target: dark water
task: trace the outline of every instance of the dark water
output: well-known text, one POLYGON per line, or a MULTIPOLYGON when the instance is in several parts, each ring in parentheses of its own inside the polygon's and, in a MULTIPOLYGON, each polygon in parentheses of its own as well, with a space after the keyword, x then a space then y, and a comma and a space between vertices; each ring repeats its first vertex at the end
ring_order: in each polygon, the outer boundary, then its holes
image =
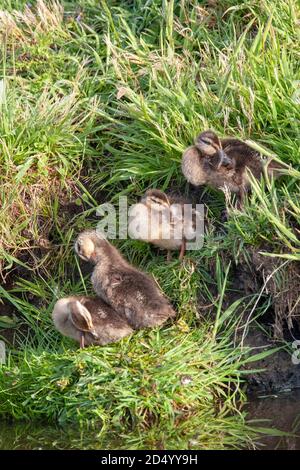
POLYGON ((277 449, 300 450, 300 388, 291 392, 250 398, 249 403, 246 407, 248 414, 248 419, 255 420, 266 420, 257 424, 261 427, 269 427, 290 433, 294 435, 281 437, 262 437, 257 444, 264 449, 277 449))
MULTIPOLYGON (((63 429, 54 425, 25 423, 21 422, 13 423, 0 422, 0 450, 45 450, 82 449, 103 449, 106 447, 96 433, 89 433, 85 434, 78 429, 74 428, 63 429)), ((116 443, 114 448, 119 448, 116 443)))
MULTIPOLYGON (((291 450, 300 449, 300 389, 286 394, 273 395, 256 397, 252 397, 246 407, 248 414, 248 420, 259 420, 258 426, 277 429, 298 435, 285 436, 281 437, 276 436, 261 437, 257 443, 258 448, 273 449, 289 449, 291 450)), ((0 422, 0 449, 84 449, 89 448, 104 449, 105 445, 97 437, 81 433, 79 429, 70 428, 65 430, 55 426, 44 425, 42 424, 38 425, 29 423, 11 423, 0 422)), ((118 444, 116 441, 114 444, 110 443, 109 447, 118 449, 118 444)))

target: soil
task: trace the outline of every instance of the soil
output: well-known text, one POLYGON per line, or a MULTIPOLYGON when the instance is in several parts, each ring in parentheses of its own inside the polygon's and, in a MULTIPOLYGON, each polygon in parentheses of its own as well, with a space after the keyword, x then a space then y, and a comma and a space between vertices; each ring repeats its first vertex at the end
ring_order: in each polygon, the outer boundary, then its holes
MULTIPOLYGON (((300 364, 297 365, 292 363, 292 353, 285 350, 280 350, 265 358, 258 361, 249 363, 245 366, 245 370, 250 370, 265 369, 260 372, 252 372, 247 378, 248 385, 247 392, 255 394, 281 392, 287 392, 295 389, 300 388, 300 364)), ((253 348, 253 354, 258 354, 265 350, 282 346, 282 345, 269 340, 263 332, 257 328, 254 328, 249 331, 244 343, 244 345, 253 348)))
MULTIPOLYGON (((1 328, 0 331, 0 340, 3 339, 10 344, 14 344, 16 331, 14 328, 1 328)), ((8 303, 2 303, 4 304, 0 304, 0 319, 1 321, 1 316, 6 316, 12 318, 14 318, 13 317, 15 313, 14 309, 12 305, 8 303)))
MULTIPOLYGON (((293 364, 292 359, 293 350, 290 345, 296 340, 300 340, 300 307, 297 303, 300 290, 300 262, 289 262, 280 268, 284 259, 270 258, 260 254, 261 251, 270 252, 270 247, 262 246, 255 249, 251 247, 249 248, 247 262, 241 258, 239 263, 231 269, 229 276, 230 288, 226 293, 223 305, 226 308, 241 297, 262 292, 261 298, 258 302, 257 309, 261 306, 268 297, 270 305, 266 313, 260 316, 257 322, 252 322, 243 341, 244 346, 252 347, 252 354, 257 354, 271 348, 280 348, 280 350, 267 357, 256 362, 252 362, 245 366, 245 370, 253 371, 246 375, 247 385, 247 392, 256 394, 284 392, 300 388, 300 365, 293 364), (279 266, 280 276, 270 276, 279 266)), ((212 318, 214 314, 215 307, 206 308, 204 299, 198 298, 199 314, 212 318)), ((241 323, 245 325, 250 310, 243 313, 237 311, 236 315, 241 315, 241 323)), ((221 253, 224 263, 228 264, 229 258, 228 253, 221 253)), ((213 279, 215 276, 215 265, 213 261, 210 268, 213 279)), ((210 293, 216 298, 218 293, 213 285, 210 293)), ((235 338, 238 344, 241 339, 242 333, 235 338)))
POLYGON ((251 247, 247 251, 248 261, 242 260, 236 271, 237 271, 235 276, 239 281, 246 295, 253 293, 257 293, 263 290, 263 294, 271 297, 274 315, 273 328, 273 337, 276 339, 286 339, 286 328, 290 332, 290 337, 299 336, 300 330, 300 304, 299 300, 300 284, 300 263, 296 261, 290 261, 280 258, 274 258, 263 255, 261 252, 269 253, 273 251, 271 246, 261 246, 257 248, 251 247))
MULTIPOLYGON (((245 366, 245 370, 264 369, 260 372, 251 372, 247 377, 248 385, 247 389, 249 393, 267 393, 288 391, 300 388, 300 365, 293 365, 291 343, 295 340, 300 339, 300 325, 298 316, 291 315, 291 311, 298 312, 297 300, 300 290, 299 263, 289 263, 281 269, 282 274, 278 279, 268 278, 280 264, 276 258, 269 258, 257 252, 262 251, 270 251, 265 247, 261 247, 255 250, 250 247, 248 263, 242 263, 236 266, 231 273, 232 287, 236 290, 231 293, 230 303, 244 295, 262 292, 262 297, 257 307, 268 297, 272 303, 265 314, 259 317, 258 321, 249 328, 243 344, 253 348, 253 354, 257 354, 271 348, 281 348, 280 350, 267 357, 256 362, 252 362, 245 366), (291 290, 287 289, 290 284, 291 290), (284 345, 288 346, 283 349, 284 345)), ((246 318, 249 312, 244 312, 246 318)))
MULTIPOLYGON (((0 282, 3 288, 8 291, 14 288, 16 282, 19 278, 31 280, 33 272, 36 276, 40 273, 38 266, 43 258, 51 251, 57 253, 57 244, 61 243, 57 236, 55 226, 46 219, 40 217, 39 224, 39 232, 43 235, 37 240, 32 239, 30 232, 22 234, 28 238, 28 249, 14 254, 24 265, 28 266, 29 269, 22 265, 14 265, 9 272, 4 273, 1 267, 1 259, 0 262, 0 282)), ((60 205, 59 220, 62 227, 67 225, 75 216, 80 214, 90 208, 80 196, 82 194, 74 184, 70 181, 68 191, 61 190, 59 194, 60 200, 60 205)), ((23 324, 15 328, 0 328, 0 338, 8 344, 12 346, 17 346, 16 340, 19 332, 24 336, 28 333, 28 328, 23 324)), ((0 316, 7 316, 13 318, 18 318, 18 311, 5 299, 0 296, 0 316)), ((81 260, 79 260, 81 271, 84 276, 90 274, 93 268, 81 260)), ((104 191, 94 192, 94 199, 100 204, 106 201, 104 191)), ((33 294, 28 294, 30 302, 39 307, 40 299, 36 299, 33 294)), ((91 190, 83 173, 81 181, 88 191, 91 190)))

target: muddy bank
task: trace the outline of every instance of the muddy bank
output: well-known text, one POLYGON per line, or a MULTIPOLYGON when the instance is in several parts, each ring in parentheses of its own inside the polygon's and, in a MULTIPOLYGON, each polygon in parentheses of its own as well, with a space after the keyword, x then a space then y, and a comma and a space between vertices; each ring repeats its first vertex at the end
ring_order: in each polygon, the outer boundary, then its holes
MULTIPOLYGON (((300 364, 294 364, 292 361, 292 351, 282 349, 261 360, 246 365, 245 370, 252 370, 261 369, 261 371, 250 372, 246 379, 248 384, 247 389, 248 393, 256 393, 288 392, 292 390, 300 388, 300 364)), ((262 331, 257 328, 251 328, 245 340, 245 345, 253 348, 253 354, 261 353, 262 351, 277 347, 282 348, 281 343, 271 341, 262 331)))
POLYGON ((238 287, 245 295, 258 294, 262 297, 268 296, 271 300, 272 306, 269 313, 269 323, 272 328, 271 334, 274 339, 283 340, 295 339, 300 338, 300 263, 297 261, 293 261, 277 257, 268 257, 268 253, 273 253, 274 247, 266 245, 262 245, 257 247, 247 247, 247 255, 241 255, 239 262, 234 270, 234 285, 238 287))
MULTIPOLYGON (((257 354, 268 349, 275 348, 281 349, 265 358, 246 366, 247 370, 258 369, 264 369, 259 372, 251 372, 247 378, 249 392, 259 393, 263 392, 268 393, 293 390, 300 387, 300 364, 293 363, 292 358, 294 350, 292 345, 295 340, 300 340, 300 304, 299 300, 300 284, 300 262, 290 261, 279 258, 271 258, 260 253, 263 252, 271 252, 270 247, 262 246, 257 248, 249 247, 247 255, 247 263, 244 258, 232 271, 233 286, 242 295, 258 294, 254 310, 250 314, 255 317, 255 310, 267 299, 269 306, 248 329, 244 344, 253 348, 253 354, 257 354)), ((245 311, 245 324, 249 319, 245 311)))

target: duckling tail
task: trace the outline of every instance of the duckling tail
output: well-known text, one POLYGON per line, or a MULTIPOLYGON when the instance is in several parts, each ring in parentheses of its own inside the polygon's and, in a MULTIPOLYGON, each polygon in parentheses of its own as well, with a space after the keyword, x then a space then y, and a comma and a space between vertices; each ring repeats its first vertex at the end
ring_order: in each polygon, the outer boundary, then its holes
POLYGON ((165 319, 174 317, 176 314, 176 313, 170 304, 167 303, 166 305, 160 306, 159 315, 161 318, 165 319))
POLYGON ((272 160, 268 163, 267 167, 267 171, 269 176, 278 177, 284 174, 284 170, 286 170, 286 167, 278 161, 272 160))

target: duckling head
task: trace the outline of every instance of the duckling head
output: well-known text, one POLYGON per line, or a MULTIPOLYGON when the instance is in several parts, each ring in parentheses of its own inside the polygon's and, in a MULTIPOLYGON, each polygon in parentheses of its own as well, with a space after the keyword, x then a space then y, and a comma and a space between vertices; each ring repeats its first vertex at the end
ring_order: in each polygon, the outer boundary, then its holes
POLYGON ((195 140, 195 145, 200 151, 203 156, 206 157, 212 162, 216 163, 218 169, 221 166, 228 166, 232 164, 231 160, 223 150, 221 142, 218 136, 213 131, 209 130, 203 132, 199 134, 195 140))
POLYGON ((79 257, 86 261, 92 262, 93 263, 97 263, 99 251, 107 245, 107 241, 105 240, 104 236, 99 233, 95 230, 88 230, 81 233, 76 240, 74 245, 75 251, 79 257))
POLYGON ((171 205, 167 196, 164 192, 157 189, 149 189, 151 190, 147 190, 143 197, 142 196, 141 202, 151 209, 158 210, 162 210, 171 205))
POLYGON ((88 309, 77 300, 69 302, 69 309, 70 319, 73 324, 77 330, 85 332, 89 332, 93 337, 97 338, 98 336, 93 323, 92 317, 88 309))

